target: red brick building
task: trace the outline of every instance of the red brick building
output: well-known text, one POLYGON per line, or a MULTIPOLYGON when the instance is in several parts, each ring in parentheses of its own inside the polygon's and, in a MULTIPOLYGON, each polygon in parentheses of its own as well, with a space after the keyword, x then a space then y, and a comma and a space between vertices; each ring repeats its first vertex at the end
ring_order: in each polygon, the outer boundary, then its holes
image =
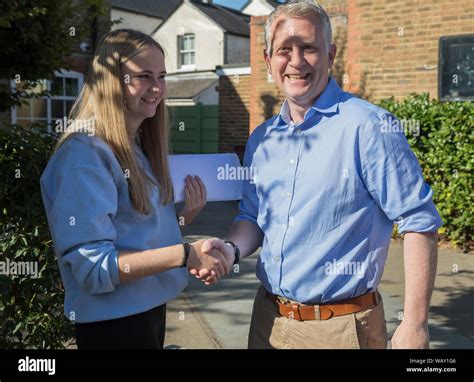
POLYGON ((219 93, 219 152, 236 152, 242 157, 245 144, 248 138, 250 121, 249 122, 250 99, 252 90, 250 70, 248 66, 229 67, 221 68, 217 71, 219 75, 219 83, 218 87, 219 93))

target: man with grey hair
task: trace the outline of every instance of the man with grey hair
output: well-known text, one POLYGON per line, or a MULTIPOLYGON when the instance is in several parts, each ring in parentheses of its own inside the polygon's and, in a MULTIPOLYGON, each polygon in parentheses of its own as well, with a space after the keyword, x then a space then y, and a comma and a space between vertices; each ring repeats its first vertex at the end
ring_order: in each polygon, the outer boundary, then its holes
MULTIPOLYGON (((336 54, 336 47, 332 44, 329 18, 322 7, 310 1, 293 1, 277 8, 269 18, 266 27, 265 62, 277 86, 286 97, 279 114, 256 128, 247 141, 244 165, 257 169, 257 178, 244 183, 240 211, 231 229, 227 242, 214 238, 205 244, 218 249, 233 263, 249 255, 262 245, 257 265, 257 276, 262 284, 255 299, 249 336, 249 348, 387 348, 387 336, 382 299, 377 290, 385 264, 394 222, 398 223, 398 231, 404 235, 405 277, 405 295, 404 316, 392 339, 392 348, 425 348, 429 346, 428 315, 437 262, 437 229, 443 224, 432 200, 432 191, 423 179, 420 167, 403 133, 387 131, 384 126, 395 118, 386 111, 343 91, 328 74, 336 54)), ((194 274, 207 283, 215 281, 211 273, 205 270, 194 274)))

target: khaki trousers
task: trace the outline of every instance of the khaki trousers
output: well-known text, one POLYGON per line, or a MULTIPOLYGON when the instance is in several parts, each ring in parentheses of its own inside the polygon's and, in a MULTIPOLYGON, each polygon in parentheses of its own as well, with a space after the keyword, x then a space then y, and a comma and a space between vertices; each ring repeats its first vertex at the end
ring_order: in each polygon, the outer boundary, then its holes
POLYGON ((281 316, 277 309, 277 305, 266 297, 266 290, 261 286, 258 291, 254 303, 248 342, 248 349, 387 349, 387 333, 382 298, 378 292, 378 304, 364 311, 343 316, 333 317, 328 320, 317 320, 299 321, 281 316))

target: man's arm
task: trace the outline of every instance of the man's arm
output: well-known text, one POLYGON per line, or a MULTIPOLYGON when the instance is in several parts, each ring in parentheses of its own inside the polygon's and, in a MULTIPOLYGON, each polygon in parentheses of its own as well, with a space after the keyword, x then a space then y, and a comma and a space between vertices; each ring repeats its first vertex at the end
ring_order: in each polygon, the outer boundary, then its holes
POLYGON ((262 244, 264 235, 260 228, 255 224, 247 220, 242 220, 233 224, 230 230, 227 240, 231 241, 239 248, 240 252, 240 259, 244 258, 250 255, 256 251, 262 244))
MULTIPOLYGON (((264 234, 258 226, 252 222, 247 220, 242 220, 232 224, 227 240, 232 242, 238 247, 240 252, 240 260, 252 254, 262 245, 264 234)), ((227 261, 228 268, 230 268, 234 262, 234 250, 232 246, 225 243, 224 240, 213 238, 206 240, 206 248, 212 248, 216 249, 223 254, 227 261)), ((191 268, 190 273, 196 276, 196 278, 201 279, 207 285, 216 283, 219 277, 216 277, 216 273, 204 268, 200 270, 191 268)))
POLYGON ((437 264, 437 250, 438 232, 433 232, 423 233, 407 232, 404 236, 404 257, 405 279, 405 296, 403 320, 395 332, 392 339, 392 349, 415 348, 429 348, 428 317, 431 297, 435 279, 437 264))
MULTIPOLYGON (((259 201, 256 189, 255 179, 244 180, 242 187, 242 198, 239 204, 239 212, 237 220, 231 227, 226 240, 233 242, 239 249, 241 259, 253 254, 262 244, 264 235, 257 223, 259 201)), ((253 162, 253 155, 260 141, 263 130, 257 127, 247 141, 243 162, 244 168, 250 169, 257 166, 253 162)), ((206 242, 206 246, 217 249, 225 256, 227 263, 231 266, 235 261, 234 249, 230 244, 226 244, 224 240, 214 239, 210 239, 206 242)), ((190 273, 203 280, 207 284, 212 284, 218 282, 215 273, 205 269, 191 269, 190 273)))

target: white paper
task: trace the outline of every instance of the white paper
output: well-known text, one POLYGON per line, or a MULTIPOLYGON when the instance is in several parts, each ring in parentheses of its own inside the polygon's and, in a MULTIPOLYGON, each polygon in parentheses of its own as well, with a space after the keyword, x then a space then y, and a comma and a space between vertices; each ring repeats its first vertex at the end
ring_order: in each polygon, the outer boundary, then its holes
POLYGON ((187 175, 195 176, 199 176, 206 187, 207 201, 219 201, 240 200, 242 197, 242 180, 235 176, 241 166, 238 156, 234 153, 225 153, 221 154, 193 154, 169 155, 169 165, 174 191, 174 202, 179 202, 184 201, 184 197, 185 179, 187 175))

